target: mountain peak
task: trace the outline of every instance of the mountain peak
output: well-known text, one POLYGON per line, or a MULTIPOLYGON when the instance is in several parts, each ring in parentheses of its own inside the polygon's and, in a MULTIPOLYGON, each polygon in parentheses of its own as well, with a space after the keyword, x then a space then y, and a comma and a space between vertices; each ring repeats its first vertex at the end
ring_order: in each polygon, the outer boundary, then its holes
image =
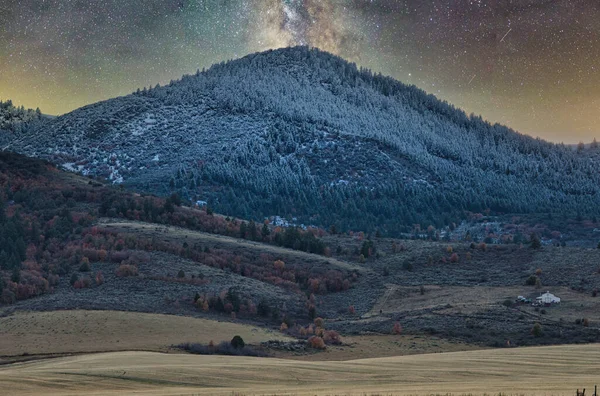
POLYGON ((590 162, 565 147, 522 135, 500 125, 493 125, 465 113, 419 89, 357 67, 339 57, 314 48, 292 47, 258 53, 216 65, 205 71, 170 84, 85 107, 51 121, 12 142, 11 150, 52 160, 69 169, 98 176, 139 189, 162 194, 177 192, 188 198, 206 201, 219 212, 257 220, 276 215, 302 222, 348 229, 377 230, 394 234, 411 229, 414 224, 439 225, 461 221, 467 213, 488 210, 498 213, 574 212, 599 213, 595 195, 600 192, 600 178, 590 162), (563 177, 565 163, 569 164, 569 179, 563 177))

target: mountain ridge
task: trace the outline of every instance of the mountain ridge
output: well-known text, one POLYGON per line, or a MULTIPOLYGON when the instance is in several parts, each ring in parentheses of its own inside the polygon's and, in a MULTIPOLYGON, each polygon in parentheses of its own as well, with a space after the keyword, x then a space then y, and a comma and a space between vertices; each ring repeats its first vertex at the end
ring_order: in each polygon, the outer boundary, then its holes
POLYGON ((70 169, 165 195, 177 191, 188 198, 205 200, 219 212, 258 219, 278 215, 324 226, 335 225, 340 229, 376 230, 392 234, 409 229, 415 224, 440 226, 464 218, 464 212, 489 210, 500 213, 539 213, 598 214, 597 195, 600 178, 594 162, 567 147, 526 136, 498 124, 492 125, 418 89, 352 64, 315 48, 295 47, 248 55, 240 59, 221 63, 162 87, 140 90, 133 94, 86 106, 30 130, 9 144, 6 149, 51 160, 70 169))

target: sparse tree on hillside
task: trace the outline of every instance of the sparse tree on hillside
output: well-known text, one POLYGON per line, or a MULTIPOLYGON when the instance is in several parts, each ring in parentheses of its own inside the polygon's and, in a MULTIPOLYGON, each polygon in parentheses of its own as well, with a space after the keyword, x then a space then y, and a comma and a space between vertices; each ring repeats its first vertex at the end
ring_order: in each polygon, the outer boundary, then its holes
POLYGON ((392 333, 396 335, 400 335, 402 332, 402 327, 399 322, 395 322, 392 331, 392 333))
POLYGON ((237 335, 233 337, 231 341, 231 346, 235 349, 242 349, 245 347, 245 343, 243 339, 238 335, 237 335))
POLYGON ((541 327, 540 323, 535 323, 531 331, 532 335, 535 337, 542 337, 543 333, 542 327, 541 327))
POLYGON ((536 249, 540 249, 541 247, 541 241, 537 234, 533 233, 530 236, 530 243, 531 248, 536 249))

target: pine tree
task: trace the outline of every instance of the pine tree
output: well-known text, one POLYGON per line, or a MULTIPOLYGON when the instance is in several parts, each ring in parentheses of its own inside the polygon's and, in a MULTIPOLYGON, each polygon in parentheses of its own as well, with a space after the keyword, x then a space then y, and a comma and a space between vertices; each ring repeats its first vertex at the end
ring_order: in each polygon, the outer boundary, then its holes
POLYGON ((255 221, 251 220, 248 225, 249 237, 252 240, 256 240, 257 233, 255 221))
POLYGON ((14 267, 12 273, 11 277, 11 281, 15 283, 19 283, 21 278, 20 269, 19 267, 14 267))
POLYGON ((540 249, 541 247, 541 242, 537 234, 533 233, 532 233, 530 237, 531 244, 531 248, 536 249, 540 249))
POLYGON ((263 238, 264 239, 265 239, 270 235, 270 231, 268 226, 266 225, 268 224, 263 224, 262 231, 261 229, 261 234, 263 238))

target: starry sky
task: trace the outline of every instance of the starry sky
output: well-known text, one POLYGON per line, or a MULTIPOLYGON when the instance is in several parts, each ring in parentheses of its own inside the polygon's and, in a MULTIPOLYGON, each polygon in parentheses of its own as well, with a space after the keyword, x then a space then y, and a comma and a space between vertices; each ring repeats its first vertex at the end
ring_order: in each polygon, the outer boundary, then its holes
POLYGON ((358 64, 417 86, 471 113, 480 114, 488 120, 505 124, 523 133, 558 142, 574 143, 600 137, 600 0, 144 0, 0 0, 0 97, 51 114, 63 114, 83 105, 129 93, 140 87, 164 83, 220 61, 237 58, 253 52, 293 45, 310 45, 332 52, 358 64))

